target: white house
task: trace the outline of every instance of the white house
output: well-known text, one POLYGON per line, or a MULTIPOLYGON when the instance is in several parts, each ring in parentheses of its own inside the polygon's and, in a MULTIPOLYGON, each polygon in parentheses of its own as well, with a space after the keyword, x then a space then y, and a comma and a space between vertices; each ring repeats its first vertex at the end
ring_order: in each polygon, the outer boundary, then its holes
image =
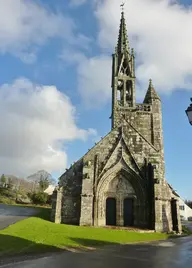
POLYGON ((48 186, 48 187, 44 192, 48 194, 48 195, 52 195, 55 188, 55 186, 51 185, 48 186))
POLYGON ((181 220, 189 220, 189 218, 191 218, 190 221, 192 218, 192 210, 179 195, 173 188, 170 184, 169 186, 174 196, 176 196, 179 201, 179 205, 180 213, 181 220))
POLYGON ((192 218, 192 209, 186 204, 185 203, 179 196, 179 201, 180 215, 183 220, 188 220, 189 216, 190 217, 192 218))

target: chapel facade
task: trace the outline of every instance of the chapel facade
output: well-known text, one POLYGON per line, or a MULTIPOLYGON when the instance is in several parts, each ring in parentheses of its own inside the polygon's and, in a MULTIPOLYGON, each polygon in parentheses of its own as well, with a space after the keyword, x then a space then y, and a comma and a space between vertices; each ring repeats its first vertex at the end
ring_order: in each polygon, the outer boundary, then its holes
POLYGON ((178 198, 170 187, 165 178, 164 146, 163 142, 162 119, 161 100, 154 88, 151 79, 143 103, 136 104, 135 73, 135 56, 133 48, 130 50, 125 21, 124 14, 122 11, 118 40, 112 59, 112 112, 111 117, 112 127, 110 132, 103 138, 78 161, 71 166, 59 179, 59 184, 53 194, 51 219, 53 222, 60 223, 93 226, 132 226, 149 229, 161 232, 181 232, 181 224, 180 220, 178 198))

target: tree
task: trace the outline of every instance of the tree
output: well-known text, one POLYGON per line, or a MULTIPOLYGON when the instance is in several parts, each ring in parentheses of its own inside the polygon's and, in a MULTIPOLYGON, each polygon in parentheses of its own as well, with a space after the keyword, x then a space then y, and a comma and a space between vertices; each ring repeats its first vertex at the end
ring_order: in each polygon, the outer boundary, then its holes
POLYGON ((30 195, 30 197, 32 201, 34 204, 38 204, 43 205, 47 203, 49 197, 47 193, 39 192, 38 193, 34 193, 30 195))
POLYGON ((42 192, 47 189, 49 185, 49 181, 47 177, 44 177, 42 175, 39 181, 40 192, 41 190, 42 192))
POLYGON ((191 209, 192 207, 192 200, 185 200, 185 202, 191 209))
POLYGON ((7 188, 11 190, 12 188, 13 190, 13 183, 12 178, 8 178, 7 188))
POLYGON ((56 181, 52 178, 51 174, 44 170, 41 170, 27 177, 27 181, 33 182, 34 186, 32 192, 36 192, 40 190, 43 191, 50 185, 56 185, 56 181))
POLYGON ((5 187, 6 183, 6 179, 4 174, 3 173, 0 180, 1 182, 3 187, 5 187))

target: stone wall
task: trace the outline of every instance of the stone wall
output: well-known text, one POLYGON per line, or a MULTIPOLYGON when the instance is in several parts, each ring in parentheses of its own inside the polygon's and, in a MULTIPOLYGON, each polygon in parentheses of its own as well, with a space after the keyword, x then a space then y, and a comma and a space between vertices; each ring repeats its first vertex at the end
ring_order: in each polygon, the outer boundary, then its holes
POLYGON ((61 208, 57 207, 55 215, 60 213, 60 222, 63 223, 75 224, 79 224, 80 218, 81 204, 81 200, 82 178, 82 160, 81 160, 76 163, 75 163, 60 177, 59 188, 62 188, 62 195, 60 199, 60 207, 61 208))
POLYGON ((61 187, 56 187, 53 193, 52 198, 52 204, 51 217, 51 221, 52 221, 56 223, 60 223, 62 222, 62 218, 61 213, 62 215, 62 204, 63 192, 63 188, 61 187))

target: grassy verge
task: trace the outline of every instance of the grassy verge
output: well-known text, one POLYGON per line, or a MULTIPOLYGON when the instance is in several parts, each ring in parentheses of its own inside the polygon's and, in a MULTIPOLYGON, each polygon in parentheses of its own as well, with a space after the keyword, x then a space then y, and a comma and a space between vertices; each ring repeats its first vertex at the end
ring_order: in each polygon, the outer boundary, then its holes
POLYGON ((15 201, 7 197, 3 196, 0 195, 0 204, 5 204, 14 205, 17 203, 15 201))
POLYGON ((89 247, 100 246, 110 244, 128 243, 146 241, 151 241, 165 239, 169 238, 167 234, 153 233, 143 233, 131 232, 124 230, 116 230, 100 228, 75 226, 55 224, 48 221, 50 213, 50 208, 40 208, 40 213, 36 217, 32 217, 21 221, 1 231, 0 232, 0 256, 10 255, 22 253, 22 254, 38 252, 53 251, 64 249, 67 247, 89 247))
POLYGON ((192 231, 186 226, 185 227, 183 224, 182 229, 183 234, 188 235, 192 235, 192 231))

